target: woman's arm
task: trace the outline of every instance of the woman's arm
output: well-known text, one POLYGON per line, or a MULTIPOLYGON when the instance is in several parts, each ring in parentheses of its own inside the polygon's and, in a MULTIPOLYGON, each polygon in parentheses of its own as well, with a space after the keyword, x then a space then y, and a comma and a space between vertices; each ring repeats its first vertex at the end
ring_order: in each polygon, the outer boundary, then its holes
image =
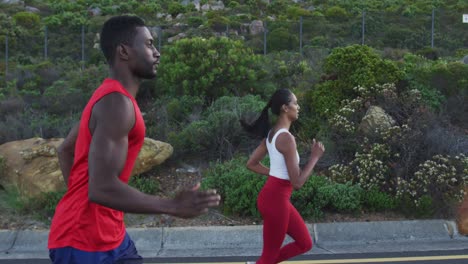
POLYGON ((323 144, 320 142, 313 141, 312 149, 312 153, 307 163, 301 171, 299 165, 299 161, 297 158, 297 152, 296 143, 294 138, 291 134, 287 133, 281 133, 277 138, 276 147, 280 153, 282 153, 285 159, 286 164, 291 183, 294 189, 300 189, 307 180, 311 174, 313 169, 325 150, 323 144))
POLYGON ((265 166, 261 163, 261 162, 266 155, 267 153, 266 143, 266 139, 263 139, 259 146, 256 148, 250 157, 246 165, 248 169, 259 174, 266 175, 268 177, 270 169, 265 166))

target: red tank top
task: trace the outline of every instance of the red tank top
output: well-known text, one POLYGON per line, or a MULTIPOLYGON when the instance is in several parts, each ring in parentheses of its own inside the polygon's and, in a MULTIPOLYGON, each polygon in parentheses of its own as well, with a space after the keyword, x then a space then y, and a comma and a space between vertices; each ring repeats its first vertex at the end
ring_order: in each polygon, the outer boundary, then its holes
POLYGON ((88 126, 93 106, 103 97, 111 93, 118 92, 130 98, 133 104, 135 113, 135 124, 128 136, 128 151, 125 165, 119 177, 121 181, 127 183, 139 152, 143 144, 145 135, 145 124, 136 101, 118 81, 111 79, 106 79, 94 93, 82 113, 77 140, 75 146, 75 156, 68 183, 68 190, 57 206, 51 225, 48 244, 49 249, 69 246, 83 251, 107 251, 117 248, 123 240, 125 235, 125 229, 122 212, 88 201, 88 154, 92 137, 88 126))

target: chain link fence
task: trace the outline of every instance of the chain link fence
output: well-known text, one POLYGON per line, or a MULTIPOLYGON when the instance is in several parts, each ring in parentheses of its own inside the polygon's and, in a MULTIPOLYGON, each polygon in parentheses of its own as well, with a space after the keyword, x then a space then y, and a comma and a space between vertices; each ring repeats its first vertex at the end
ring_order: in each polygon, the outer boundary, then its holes
MULTIPOLYGON (((468 49, 468 24, 462 22, 462 13, 454 11, 434 10, 432 13, 420 15, 405 15, 388 12, 365 12, 345 17, 301 17, 296 21, 255 21, 248 23, 224 24, 220 22, 209 23, 207 27, 179 23, 154 26, 148 26, 156 38, 155 45, 160 51, 164 52, 164 46, 169 45, 179 39, 196 36, 204 37, 221 36, 242 40, 257 54, 266 54, 284 50, 298 52, 302 55, 305 49, 330 49, 355 44, 364 44, 380 50, 389 49, 398 49, 416 51, 426 47, 438 49, 441 55, 454 55, 458 49, 468 49)), ((53 61, 60 60, 68 60, 79 63, 83 67, 104 60, 99 50, 99 29, 82 28, 66 29, 54 29, 42 28, 31 34, 11 36, 0 36, 0 76, 4 79, 10 79, 14 77, 18 65, 24 65, 47 60, 53 61)))

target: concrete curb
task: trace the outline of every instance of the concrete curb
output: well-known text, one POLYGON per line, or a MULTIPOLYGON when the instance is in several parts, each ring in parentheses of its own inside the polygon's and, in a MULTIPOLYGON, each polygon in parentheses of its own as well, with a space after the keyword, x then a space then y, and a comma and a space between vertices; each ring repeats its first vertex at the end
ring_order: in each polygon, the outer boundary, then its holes
POLYGON ((357 222, 335 223, 329 223, 317 224, 316 231, 316 239, 318 243, 324 244, 346 244, 351 243, 388 241, 439 240, 448 240, 454 237, 453 227, 456 226, 453 221, 439 220, 415 220, 413 221, 396 221, 374 222, 357 222))
MULTIPOLYGON (((399 244, 391 250, 415 249, 412 245, 418 244, 424 246, 422 250, 429 249, 434 242, 441 242, 449 248, 468 249, 468 237, 459 235, 454 222, 445 220, 417 220, 413 221, 350 222, 346 223, 329 223, 309 224, 308 228, 316 244, 311 254, 346 252, 359 252, 365 249, 380 248, 377 244, 399 244), (362 245, 367 245, 364 249, 362 245)), ((127 231, 134 241, 139 251, 145 257, 184 256, 229 256, 256 255, 260 254, 262 243, 262 226, 211 226, 209 227, 191 227, 131 228, 127 231)), ((47 244, 48 230, 37 231, 31 230, 0 230, 0 259, 43 258, 48 258, 47 244)), ((292 240, 288 237, 285 244, 292 240)))

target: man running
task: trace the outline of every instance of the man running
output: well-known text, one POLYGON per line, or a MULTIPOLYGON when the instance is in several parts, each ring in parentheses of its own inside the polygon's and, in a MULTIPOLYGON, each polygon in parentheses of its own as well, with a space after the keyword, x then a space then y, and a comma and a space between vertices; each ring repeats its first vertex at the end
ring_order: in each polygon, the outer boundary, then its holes
POLYGON ((142 259, 126 231, 124 224, 124 212, 144 214, 167 214, 184 218, 194 217, 207 212, 208 208, 218 206, 220 198, 214 190, 200 192, 198 183, 193 189, 179 192, 172 200, 142 193, 127 184, 135 161, 144 141, 145 133, 145 124, 135 98, 142 79, 151 79, 155 77, 160 58, 160 54, 153 44, 153 39, 142 19, 134 16, 118 16, 109 19, 103 26, 100 38, 100 45, 110 69, 110 75, 93 94, 83 111, 80 121, 70 132, 58 150, 60 167, 68 190, 57 206, 51 225, 48 244, 51 259, 53 263, 142 263, 142 259))

